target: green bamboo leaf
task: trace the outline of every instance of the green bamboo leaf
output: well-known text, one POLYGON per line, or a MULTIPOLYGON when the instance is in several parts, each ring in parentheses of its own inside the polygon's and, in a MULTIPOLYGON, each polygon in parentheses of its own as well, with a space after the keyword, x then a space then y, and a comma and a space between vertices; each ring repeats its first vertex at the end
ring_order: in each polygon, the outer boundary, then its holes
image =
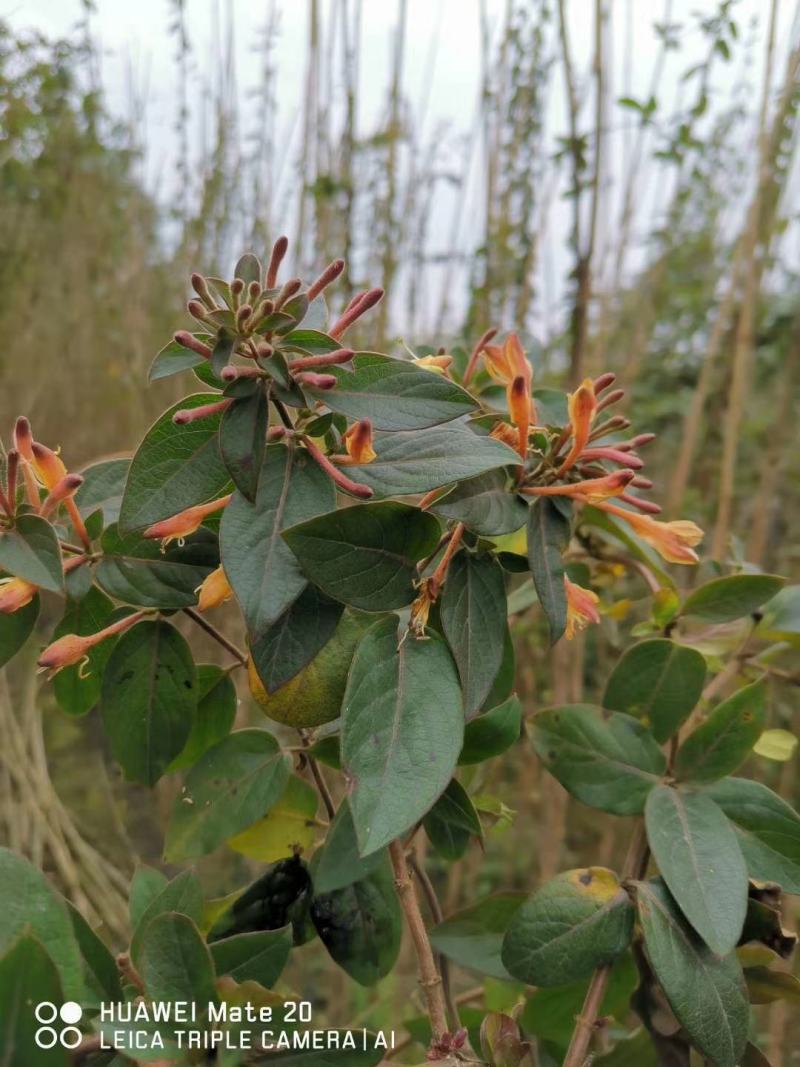
POLYGON ((666 785, 659 785, 649 795, 645 811, 648 840, 662 877, 683 913, 699 935, 714 952, 722 956, 733 950, 741 935, 747 908, 748 877, 745 863, 734 832, 721 810, 707 794, 683 792, 666 785))
POLYGON ((518 910, 527 898, 524 893, 509 892, 494 895, 451 915, 431 930, 431 942, 436 950, 466 969, 510 982, 511 978, 501 960, 501 953, 504 936, 518 910))
POLYGON ((10 614, 0 613, 0 668, 10 661, 23 646, 34 630, 40 609, 40 598, 35 594, 31 601, 25 606, 10 614))
POLYGON ((239 602, 247 624, 251 641, 255 642, 298 597, 307 584, 296 558, 281 536, 283 530, 335 507, 334 485, 304 449, 275 444, 266 448, 255 502, 251 503, 239 493, 235 494, 223 517, 220 532, 220 549, 225 572, 239 602))
POLYGON ((440 615, 444 634, 453 653, 461 680, 466 716, 470 718, 479 712, 489 694, 502 662, 507 621, 505 582, 501 566, 489 555, 474 556, 460 551, 451 562, 440 603, 440 615))
POLYGON ((62 593, 64 588, 64 580, 61 553, 55 530, 47 520, 37 515, 23 514, 17 517, 15 524, 11 529, 0 531, 0 569, 51 592, 62 593))
POLYGON ((666 769, 666 759, 651 733, 634 718, 617 712, 604 716, 600 710, 586 705, 569 705, 540 711, 534 718, 532 738, 535 749, 548 769, 570 793, 585 804, 619 815, 642 814, 647 797, 666 769))
POLYGON ((761 881, 774 881, 780 884, 786 893, 800 894, 800 815, 785 801, 760 782, 739 778, 728 778, 713 784, 703 791, 721 808, 733 826, 751 877, 761 881))
POLYGON ((229 484, 229 475, 219 451, 218 432, 221 416, 217 414, 182 425, 173 424, 172 417, 179 409, 191 409, 218 401, 219 393, 201 393, 184 398, 163 414, 147 432, 131 463, 119 516, 120 531, 124 533, 139 530, 191 507, 221 497, 229 484))
POLYGON ((431 510, 444 519, 461 522, 471 531, 485 537, 495 537, 514 532, 524 526, 528 516, 528 507, 521 497, 507 488, 508 475, 502 470, 492 470, 484 474, 459 482, 451 491, 431 505, 431 510))
POLYGON ((701 618, 710 622, 727 622, 752 614, 780 591, 786 580, 776 575, 752 574, 741 574, 712 580, 690 593, 683 605, 682 614, 701 618))
POLYGON ((424 816, 423 825, 426 833, 436 852, 448 861, 455 861, 464 855, 472 838, 482 839, 483 834, 479 816, 467 792, 457 780, 453 779, 428 813, 424 816))
POLYGON ((248 395, 234 399, 232 404, 222 415, 219 432, 219 445, 222 458, 233 482, 245 498, 253 503, 255 499, 266 448, 266 436, 268 428, 269 410, 266 392, 259 386, 248 395))
POLYGON ((383 611, 408 605, 415 597, 416 562, 434 552, 440 536, 439 523, 434 517, 410 505, 394 502, 384 502, 332 511, 285 531, 284 538, 308 578, 334 599, 364 611, 383 611))
POLYGON ((741 968, 734 953, 722 956, 715 955, 686 923, 676 903, 660 879, 649 883, 640 883, 637 888, 638 913, 643 930, 648 959, 675 1015, 687 1032, 693 1044, 718 1067, 737 1067, 746 1044, 749 1025, 749 1007, 741 968))
POLYGON ((766 684, 761 680, 741 689, 719 704, 697 728, 688 736, 679 749, 675 764, 675 776, 683 781, 706 782, 722 778, 735 772, 750 754, 766 723, 766 684))
POLYGON ((504 938, 502 960, 511 975, 528 984, 542 986, 558 986, 590 976, 596 968, 612 963, 628 948, 633 934, 634 908, 627 893, 614 873, 600 866, 567 871, 546 883, 530 897, 515 914, 504 938))
POLYGON ((206 752, 190 771, 175 801, 166 835, 165 854, 169 862, 178 862, 204 855, 261 818, 280 797, 289 776, 290 760, 281 751, 275 738, 265 730, 247 729, 234 732, 206 752))
POLYGON ((123 634, 112 651, 104 671, 101 694, 101 708, 113 755, 129 779, 153 786, 183 748, 191 731, 197 702, 196 673, 190 650, 184 638, 165 621, 143 621, 123 634))
POLYGON ((444 642, 432 634, 425 641, 409 637, 398 648, 397 617, 391 616, 376 623, 361 640, 353 660, 342 706, 342 764, 353 785, 350 804, 362 855, 368 855, 397 838, 425 814, 447 786, 455 768, 463 739, 463 706, 456 669, 444 642))
POLYGON ((564 583, 565 570, 562 556, 569 543, 571 530, 570 507, 546 497, 534 499, 530 507, 528 521, 528 561, 538 597, 548 623, 551 645, 563 635, 566 627, 567 613, 566 595, 564 583))
POLYGON ((669 739, 686 719, 700 698, 706 673, 705 660, 699 652, 666 639, 656 638, 638 643, 624 653, 614 668, 608 681, 603 699, 603 707, 632 715, 650 727, 656 739, 662 743, 669 739))

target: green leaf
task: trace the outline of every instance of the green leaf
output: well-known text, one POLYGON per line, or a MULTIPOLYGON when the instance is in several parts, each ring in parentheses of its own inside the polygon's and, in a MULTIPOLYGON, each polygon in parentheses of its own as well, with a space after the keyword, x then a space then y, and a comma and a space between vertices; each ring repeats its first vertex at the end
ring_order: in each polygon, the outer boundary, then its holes
POLYGON ((65 996, 82 1002, 85 992, 82 960, 65 901, 53 890, 43 874, 29 862, 6 848, 0 848, 0 900, 4 901, 0 915, 0 954, 5 953, 26 929, 48 947, 50 955, 58 973, 65 996))
POLYGON ((103 717, 113 755, 129 779, 152 787, 183 748, 190 734, 197 702, 196 673, 189 646, 177 630, 164 621, 145 621, 139 623, 120 637, 108 660, 102 681, 101 704, 103 717))
POLYGON ((46 519, 34 514, 22 514, 17 517, 14 528, 0 532, 0 569, 51 592, 63 593, 64 581, 61 554, 57 536, 53 527, 46 519))
POLYGON ((749 1025, 749 1007, 740 965, 733 953, 723 957, 714 954, 687 925, 674 901, 660 880, 640 885, 637 890, 638 909, 648 958, 675 1016, 686 1030, 693 1044, 718 1067, 737 1067, 746 1044, 749 1025))
POLYGON ((281 929, 250 932, 213 942, 209 947, 217 975, 232 977, 236 982, 254 981, 267 988, 271 988, 277 981, 289 957, 293 942, 291 926, 287 926, 281 929))
POLYGON ((153 1001, 178 1001, 196 1004, 201 1018, 210 1003, 216 1002, 214 966, 209 949, 203 940, 195 923, 185 915, 174 912, 167 912, 159 915, 150 922, 144 933, 141 946, 142 960, 140 969, 147 993, 153 1001))
POLYGON ((347 887, 369 875, 385 861, 385 852, 381 849, 364 858, 359 855, 357 838, 348 800, 344 798, 330 827, 325 842, 315 858, 314 873, 314 883, 315 891, 322 893, 330 892, 347 887))
POLYGON ((712 580, 690 593, 683 605, 682 614, 701 618, 707 621, 720 623, 730 621, 750 615, 778 593, 785 583, 785 579, 774 575, 750 574, 741 574, 712 580))
POLYGON ((774 1003, 779 1000, 785 1000, 796 1005, 800 1005, 800 981, 792 974, 782 971, 774 971, 765 966, 760 966, 746 969, 744 975, 750 1002, 754 1004, 774 1003))
POLYGON ((469 796, 463 786, 454 778, 422 821, 425 831, 436 852, 447 860, 454 861, 462 857, 466 851, 472 837, 482 838, 482 828, 478 814, 469 796))
POLYGON ((450 916, 431 930, 431 942, 436 950, 466 969, 503 980, 512 980, 501 960, 501 951, 504 936, 514 916, 526 899, 525 893, 508 892, 491 896, 450 916))
POLYGON ((760 782, 739 778, 730 778, 717 782, 703 791, 719 805, 732 824, 751 877, 757 880, 778 882, 786 893, 800 894, 800 815, 785 801, 760 782))
POLYGON ((519 740, 522 715, 522 708, 518 698, 514 694, 500 705, 476 717, 466 724, 462 750, 458 762, 462 765, 476 764, 503 753, 519 740))
POLYGON ((204 855, 261 818, 280 797, 289 776, 289 758, 282 753, 275 738, 265 730, 246 729, 234 732, 205 753, 190 771, 180 792, 175 800, 166 836, 165 855, 169 862, 179 862, 204 855))
MULTIPOLYGON (((46 1002, 59 1006, 65 1000, 58 972, 50 957, 37 939, 27 934, 14 944, 0 960, 0 1063, 13 1067, 68 1067, 73 1059, 62 1045, 57 1044, 51 1049, 44 1049, 37 1044, 36 1035, 42 1024, 36 1019, 33 1008, 39 1003, 46 1002)), ((59 1030, 62 1024, 56 1019, 55 1026, 59 1030)))
POLYGON ((229 363, 233 355, 237 340, 236 332, 228 326, 224 325, 219 329, 213 348, 210 363, 210 367, 216 377, 220 377, 222 371, 229 363))
POLYGON ((705 659, 698 651, 677 644, 668 639, 656 638, 638 643, 624 653, 614 668, 608 681, 603 699, 604 708, 629 714, 639 719, 652 730, 657 741, 663 743, 670 738, 690 714, 700 698, 706 673, 705 659))
POLYGON ((494 537, 514 532, 524 525, 528 517, 528 507, 521 497, 507 488, 507 476, 503 470, 493 470, 458 483, 451 491, 431 505, 431 509, 443 519, 461 522, 472 532, 485 537, 494 537))
POLYGON ((800 585, 793 585, 783 588, 764 608, 763 618, 758 627, 759 636, 763 635, 767 640, 794 640, 800 632, 800 585))
POLYGON ((166 876, 156 869, 143 865, 138 865, 135 870, 129 890, 129 900, 128 904, 131 929, 135 930, 146 910, 154 899, 164 890, 168 883, 166 876))
POLYGON ((87 988, 94 991, 98 1005, 105 1001, 119 1002, 125 999, 116 962, 106 946, 77 909, 67 900, 67 905, 74 933, 84 964, 84 976, 87 988))
POLYGON ((385 856, 382 865, 357 882, 329 893, 315 893, 310 910, 312 922, 328 952, 337 964, 358 983, 365 986, 373 985, 390 972, 398 957, 401 939, 402 918, 391 868, 385 856))
POLYGON ((176 912, 186 916, 196 923, 201 922, 203 910, 203 898, 197 878, 192 871, 184 871, 169 882, 156 894, 151 896, 138 921, 134 926, 130 949, 131 958, 136 965, 140 963, 143 938, 152 921, 161 915, 176 912))
POLYGON ((417 577, 416 562, 434 552, 440 536, 439 523, 433 516, 410 505, 394 502, 354 506, 325 514, 287 530, 283 536, 307 577, 334 599, 365 611, 383 611, 407 605, 417 596, 413 583, 417 577))
POLYGON ((528 984, 542 986, 558 986, 589 976, 598 967, 610 964, 628 948, 633 934, 634 908, 627 893, 614 873, 601 866, 568 871, 545 883, 515 914, 505 936, 502 953, 503 964, 514 977, 528 984))
POLYGON ((10 661, 23 646, 33 631, 39 614, 40 606, 40 599, 36 594, 27 605, 10 614, 0 613, 0 668, 10 661))
MULTIPOLYGON (((167 378, 188 369, 203 365, 208 363, 205 357, 183 346, 173 339, 159 351, 153 360, 148 373, 148 383, 151 384, 156 381, 167 378)), ((194 337, 207 344, 211 339, 206 332, 193 332, 194 337)))
POLYGON ((684 915, 707 945, 718 955, 725 955, 735 947, 741 935, 747 908, 748 879, 744 860, 733 830, 721 810, 706 794, 682 792, 665 785, 658 785, 648 797, 645 814, 648 840, 661 874, 684 915))
POLYGON ((226 575, 237 597, 247 624, 251 641, 255 642, 298 597, 306 585, 306 580, 294 556, 281 536, 283 530, 334 507, 335 499, 333 484, 304 449, 275 444, 267 447, 261 472, 255 503, 251 503, 239 493, 235 494, 223 517, 220 532, 221 555, 226 575))
POLYGON ((520 461, 519 456, 508 446, 490 437, 477 435, 461 422, 432 427, 422 434, 417 431, 375 434, 374 443, 377 458, 368 464, 352 468, 348 473, 356 480, 371 487, 376 498, 422 493, 520 461))
POLYGON ((376 623, 361 640, 353 660, 342 706, 342 764, 353 785, 350 803, 362 855, 366 855, 391 842, 421 818, 443 792, 454 771, 463 740, 463 707, 456 669, 444 642, 433 634, 423 641, 410 637, 398 647, 397 619, 393 615, 376 623))
MULTIPOLYGON (((627 1037, 617 1042, 611 1051, 601 1055, 593 1061, 593 1067, 659 1067, 656 1050, 649 1032, 645 1027, 641 1026, 627 1037)), ((606 1011, 601 1008, 602 1015, 606 1015, 606 1011)))
POLYGON ((555 643, 563 634, 566 628, 567 608, 564 579, 565 569, 562 556, 569 543, 571 530, 569 507, 555 502, 546 496, 534 500, 530 507, 528 521, 528 560, 536 590, 549 627, 551 645, 555 643))
MULTIPOLYGON (((340 350, 342 346, 341 342, 316 329, 302 329, 292 331, 283 337, 281 348, 293 352, 297 352, 303 355, 321 355, 340 350)), ((312 302, 312 307, 317 302, 312 302)))
POLYGON ((741 689, 719 704, 697 728, 688 736, 679 749, 675 764, 675 774, 678 779, 699 782, 713 781, 735 772, 750 754, 766 723, 766 685, 762 679, 741 689))
POLYGON ((540 711, 534 718, 532 736, 534 747, 548 769, 570 793, 587 805, 619 815, 641 815, 648 794, 666 770, 666 759, 652 735, 635 718, 616 712, 606 716, 598 709, 585 705, 569 705, 540 711))
MULTIPOLYGON (((84 662, 59 670, 53 681, 54 693, 60 706, 68 715, 79 716, 86 714, 93 708, 100 698, 102 673, 115 644, 114 639, 108 639, 95 646, 88 652, 88 663, 84 662)), ((54 640, 72 632, 83 636, 96 633, 110 623, 114 608, 110 598, 93 586, 80 601, 69 601, 64 616, 54 632, 54 640)))
POLYGON ((246 499, 254 502, 265 452, 269 415, 267 396, 260 384, 250 395, 235 399, 222 416, 219 433, 219 445, 222 458, 235 485, 246 499))
POLYGON ((357 353, 352 360, 352 369, 335 366, 325 369, 337 378, 337 385, 331 390, 307 389, 308 394, 335 411, 354 419, 370 418, 377 429, 392 431, 418 430, 444 423, 474 411, 478 404, 465 390, 440 374, 432 373, 411 362, 373 353, 357 353))
POLYGON ((479 712, 489 694, 502 662, 507 620, 505 582, 501 565, 490 555, 475 556, 462 551, 451 561, 440 603, 440 614, 443 631, 453 653, 461 680, 466 714, 469 719, 479 712))
POLYGON ((197 706, 190 734, 182 751, 170 764, 168 773, 191 766, 209 749, 229 735, 235 720, 237 704, 236 689, 229 673, 216 665, 206 664, 197 666, 197 706))
POLYGON ((130 461, 127 457, 107 460, 102 460, 83 469, 80 473, 84 479, 74 498, 82 516, 86 518, 98 510, 102 511, 103 522, 105 526, 117 521, 119 515, 125 483, 130 466, 130 461))
POLYGON ((257 673, 267 692, 271 694, 293 678, 310 663, 334 635, 343 611, 343 606, 325 596, 314 586, 308 585, 296 600, 250 646, 250 653, 257 673))
POLYGON ((262 279, 262 269, 261 264, 257 256, 251 252, 247 252, 240 257, 234 269, 234 278, 242 279, 247 286, 252 282, 257 282, 260 286, 262 279))
POLYGON ((102 540, 103 556, 96 570, 96 581, 109 595, 124 602, 143 607, 156 607, 175 610, 197 604, 197 588, 218 564, 217 538, 208 530, 201 528, 182 545, 175 541, 162 550, 157 541, 143 538, 135 533, 123 535, 115 524, 105 531, 102 540))
POLYGON ((119 525, 123 533, 141 529, 196 505, 215 499, 223 495, 229 483, 229 475, 219 451, 218 432, 221 416, 217 414, 182 425, 173 424, 172 417, 179 409, 191 409, 220 400, 219 393, 201 393, 184 398, 163 414, 147 432, 131 463, 120 512, 119 525))

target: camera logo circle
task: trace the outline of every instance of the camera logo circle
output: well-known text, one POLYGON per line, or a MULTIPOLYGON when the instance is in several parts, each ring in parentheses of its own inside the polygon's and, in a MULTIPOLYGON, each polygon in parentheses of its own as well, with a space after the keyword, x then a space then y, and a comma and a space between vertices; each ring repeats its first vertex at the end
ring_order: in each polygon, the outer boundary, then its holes
POLYGON ((81 1020, 83 1013, 81 1006, 73 1001, 67 1001, 59 1010, 55 1004, 45 1001, 36 1005, 34 1012, 36 1021, 42 1024, 35 1033, 35 1041, 37 1046, 45 1050, 52 1049, 58 1044, 68 1049, 76 1049, 81 1042, 82 1034, 75 1024, 81 1020), (66 1025, 58 1028, 54 1025, 58 1019, 66 1025))

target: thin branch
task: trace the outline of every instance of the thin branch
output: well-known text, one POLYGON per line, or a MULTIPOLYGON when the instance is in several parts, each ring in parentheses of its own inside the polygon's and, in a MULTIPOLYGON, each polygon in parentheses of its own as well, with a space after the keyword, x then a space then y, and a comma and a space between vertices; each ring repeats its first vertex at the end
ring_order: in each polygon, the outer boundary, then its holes
POLYGON ((335 806, 326 782, 319 766, 317 762, 309 752, 310 742, 301 730, 300 733, 303 748, 303 756, 306 761, 319 793, 327 812, 329 820, 333 820, 336 812, 335 806))
POLYGON ((192 608, 183 608, 184 613, 190 618, 202 629, 233 656, 241 666, 247 666, 247 656, 215 627, 204 618, 199 612, 192 608))
MULTIPOLYGON (((420 886, 429 908, 433 921, 437 925, 443 921, 444 915, 435 889, 423 865, 412 850, 409 859, 409 864, 420 886)), ((449 962, 441 953, 437 953, 435 957, 442 979, 443 989, 449 1015, 450 1025, 453 1031, 457 1031, 461 1026, 458 1005, 454 997, 451 984, 449 962)))

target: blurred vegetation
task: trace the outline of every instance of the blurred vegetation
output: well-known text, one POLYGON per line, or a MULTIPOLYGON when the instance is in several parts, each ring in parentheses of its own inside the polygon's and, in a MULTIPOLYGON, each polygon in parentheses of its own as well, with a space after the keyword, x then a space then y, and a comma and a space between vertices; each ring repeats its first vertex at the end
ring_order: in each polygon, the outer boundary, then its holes
MULTIPOLYGON (((344 304, 359 285, 382 285, 392 294, 356 339, 366 346, 471 345, 488 326, 520 329, 536 366, 536 384, 566 387, 588 374, 617 371, 637 430, 658 431, 656 478, 668 518, 687 516, 707 528, 706 555, 797 576, 800 462, 796 431, 800 373, 800 301, 797 296, 796 108, 800 97, 800 21, 794 12, 788 34, 777 34, 777 2, 761 4, 759 26, 739 25, 735 3, 704 0, 696 17, 674 24, 669 0, 653 7, 656 54, 649 93, 631 97, 625 55, 613 54, 610 4, 591 0, 481 0, 468 8, 481 23, 482 67, 474 76, 475 113, 465 136, 431 120, 430 86, 409 86, 403 74, 406 50, 415 46, 411 4, 397 0, 385 86, 363 85, 358 78, 363 0, 308 0, 308 43, 303 62, 291 65, 303 104, 288 143, 277 128, 275 55, 281 44, 278 5, 272 5, 258 42, 261 80, 253 97, 239 100, 228 25, 217 35, 215 60, 198 75, 183 1, 168 0, 178 90, 167 177, 156 195, 143 179, 148 146, 135 103, 130 116, 110 116, 98 78, 96 47, 87 21, 66 41, 0 26, 0 387, 4 434, 17 413, 26 413, 45 440, 63 443, 72 464, 130 448, 151 420, 179 394, 174 380, 145 389, 148 364, 175 329, 187 324, 183 305, 189 271, 227 274, 243 246, 263 253, 280 231, 289 235, 296 264, 309 276, 339 254, 349 262, 334 299, 344 304), (364 126, 364 97, 383 100, 372 123, 364 126)), ((36 790, 20 797, 2 777, 3 797, 17 806, 5 829, 11 843, 95 902, 94 916, 117 938, 124 923, 118 894, 137 857, 159 863, 161 814, 170 806, 169 783, 151 797, 118 781, 91 717, 70 722, 41 695, 50 773, 45 765, 36 693, 20 672, 7 671, 0 694, 18 758, 35 767, 36 790), (53 834, 64 836, 75 855, 73 883, 53 857, 53 834), (85 873, 104 856, 105 898, 85 873)), ((511 764, 488 763, 470 789, 517 806, 515 830, 501 817, 482 857, 476 850, 439 886, 446 911, 496 888, 531 884, 591 850, 605 863, 624 848, 606 821, 568 804, 560 786, 542 776, 528 745, 511 764)), ((546 702, 591 699, 601 688, 636 610, 637 589, 630 589, 630 618, 614 618, 548 660, 537 613, 521 610, 515 636, 523 652, 518 687, 528 709, 546 702)), ((374 1015, 372 994, 349 986, 327 1012, 331 1022, 396 1023, 414 985, 410 961, 406 986, 383 990, 385 1017, 374 1015)), ((779 1006, 758 1019, 774 1064, 789 1063, 800 1032, 779 1006)), ((245 877, 245 860, 228 854, 203 864, 204 883, 212 894, 245 877)), ((295 967, 290 978, 322 1004, 327 978, 295 967)), ((796 759, 775 767, 773 784, 797 800, 796 759)), ((777 699, 782 725, 790 725, 792 689, 777 699)), ((632 0, 612 13, 628 26, 632 0)))

